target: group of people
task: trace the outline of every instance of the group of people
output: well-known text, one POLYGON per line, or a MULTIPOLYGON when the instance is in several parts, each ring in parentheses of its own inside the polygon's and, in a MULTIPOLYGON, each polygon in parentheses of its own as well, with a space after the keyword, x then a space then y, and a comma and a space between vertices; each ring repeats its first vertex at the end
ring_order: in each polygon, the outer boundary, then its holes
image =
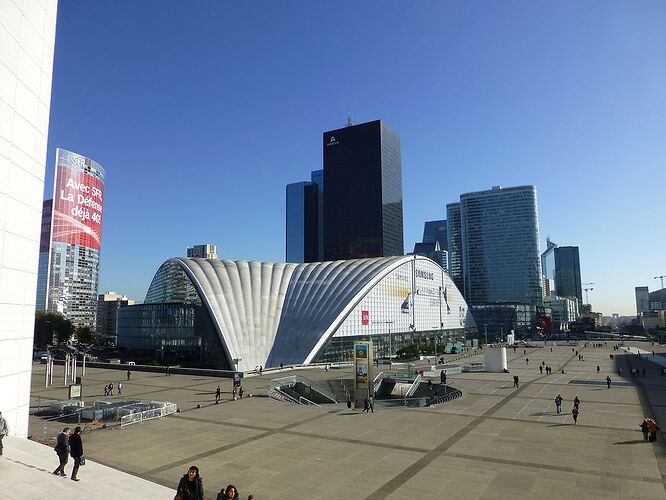
POLYGON ((548 366, 550 365, 545 365, 545 362, 542 361, 542 363, 539 367, 540 374, 543 374, 544 370, 548 376, 550 374, 552 373, 552 367, 548 366))
MULTIPOLYGON (((104 397, 113 396, 113 389, 114 387, 112 382, 111 382, 104 386, 104 397)), ((117 385, 118 396, 122 395, 122 391, 123 385, 120 381, 117 385)))
POLYGON ((657 439, 657 432, 660 428, 657 424, 652 418, 646 417, 640 425, 643 435, 644 441, 655 442, 657 439))
MULTIPOLYGON (((199 470, 197 466, 192 465, 188 470, 181 478, 179 482, 174 500, 204 500, 204 491, 203 482, 199 470)), ((226 488, 222 488, 216 497, 216 500, 240 500, 240 495, 238 489, 230 483, 226 488)), ((254 500, 253 495, 249 495, 247 500, 254 500)))
POLYGON ((362 412, 370 413, 370 412, 374 413, 374 401, 372 397, 368 398, 364 398, 364 407, 362 412))
MULTIPOLYGON (((573 401, 573 406, 571 412, 572 417, 574 421, 574 424, 577 424, 577 420, 579 415, 579 410, 580 400, 577 395, 573 401)), ((559 414, 562 412, 562 404, 564 400, 559 393, 554 399, 556 407, 556 413, 559 414)))
POLYGON ((59 466, 53 472, 54 475, 66 476, 65 467, 68 462, 68 457, 71 456, 74 461, 74 465, 71 474, 71 480, 75 481, 79 481, 77 476, 80 466, 85 464, 83 450, 83 445, 81 437, 81 426, 76 426, 73 433, 70 433, 70 428, 66 427, 61 430, 57 437, 54 449, 59 459, 59 466))

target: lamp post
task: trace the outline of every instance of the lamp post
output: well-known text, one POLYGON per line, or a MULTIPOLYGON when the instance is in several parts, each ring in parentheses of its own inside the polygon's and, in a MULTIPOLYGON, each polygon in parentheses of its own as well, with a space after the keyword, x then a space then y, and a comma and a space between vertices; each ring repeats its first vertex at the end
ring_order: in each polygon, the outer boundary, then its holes
POLYGON ((586 298, 585 300, 587 304, 588 306, 589 304, 589 298, 588 293, 589 291, 593 291, 594 288, 590 287, 590 285, 594 285, 596 283, 591 282, 589 283, 585 283, 582 285, 586 287, 584 289, 586 298))
POLYGON ((655 276, 654 279, 660 279, 661 283, 661 289, 665 288, 664 287, 664 283, 663 280, 666 276, 666 275, 662 275, 658 276, 655 276))

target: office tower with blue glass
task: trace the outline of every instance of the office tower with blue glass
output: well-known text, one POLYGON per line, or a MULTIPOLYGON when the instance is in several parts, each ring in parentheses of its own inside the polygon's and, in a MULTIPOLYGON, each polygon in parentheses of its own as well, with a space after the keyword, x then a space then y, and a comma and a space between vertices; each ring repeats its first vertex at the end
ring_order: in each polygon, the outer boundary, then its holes
POLYGON ((400 136, 382 121, 378 120, 323 133, 324 187, 324 260, 339 260, 404 255, 400 136))
POLYGON ((444 269, 448 269, 447 234, 447 220, 438 220, 434 221, 429 221, 425 222, 422 242, 416 243, 412 254, 424 256, 440 264, 444 269))
POLYGON ((554 251, 555 278, 555 289, 558 296, 563 297, 576 298, 580 308, 583 304, 582 287, 580 270, 579 251, 579 247, 575 246, 558 246, 554 251))
POLYGON ((447 220, 447 240, 448 262, 448 271, 450 276, 459 290, 464 291, 463 267, 462 263, 463 245, 462 236, 460 202, 446 204, 447 220))
POLYGON ((321 226, 323 218, 323 177, 320 170, 312 172, 312 182, 307 181, 289 184, 286 188, 286 261, 295 263, 314 262, 322 260, 323 235, 321 226))
POLYGON ((470 305, 507 302, 534 305, 542 305, 541 269, 539 250, 539 232, 537 210, 537 195, 535 186, 523 186, 504 188, 496 186, 489 190, 463 194, 460 198, 460 208, 463 249, 462 257, 465 297, 470 305))

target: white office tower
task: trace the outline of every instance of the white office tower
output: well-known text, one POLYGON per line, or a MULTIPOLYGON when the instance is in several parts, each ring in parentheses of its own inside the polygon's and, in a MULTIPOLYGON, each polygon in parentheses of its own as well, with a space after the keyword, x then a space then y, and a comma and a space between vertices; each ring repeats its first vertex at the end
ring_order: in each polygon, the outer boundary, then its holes
POLYGON ((27 437, 28 425, 37 275, 43 191, 47 148, 57 9, 57 0, 33 0, 27 1, 1 0, 0 5, 0 411, 7 420, 11 434, 27 437))

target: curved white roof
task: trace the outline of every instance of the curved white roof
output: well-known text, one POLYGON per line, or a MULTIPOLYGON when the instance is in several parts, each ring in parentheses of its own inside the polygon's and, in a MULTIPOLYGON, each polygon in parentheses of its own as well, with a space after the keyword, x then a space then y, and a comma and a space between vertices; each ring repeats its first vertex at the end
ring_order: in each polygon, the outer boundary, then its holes
POLYGON ((160 267, 177 265, 189 278, 210 315, 230 361, 238 360, 238 370, 250 370, 259 365, 274 366, 284 363, 310 363, 347 316, 374 285, 396 268, 415 259, 430 260, 424 257, 411 255, 391 257, 299 264, 183 258, 170 259, 160 267))

